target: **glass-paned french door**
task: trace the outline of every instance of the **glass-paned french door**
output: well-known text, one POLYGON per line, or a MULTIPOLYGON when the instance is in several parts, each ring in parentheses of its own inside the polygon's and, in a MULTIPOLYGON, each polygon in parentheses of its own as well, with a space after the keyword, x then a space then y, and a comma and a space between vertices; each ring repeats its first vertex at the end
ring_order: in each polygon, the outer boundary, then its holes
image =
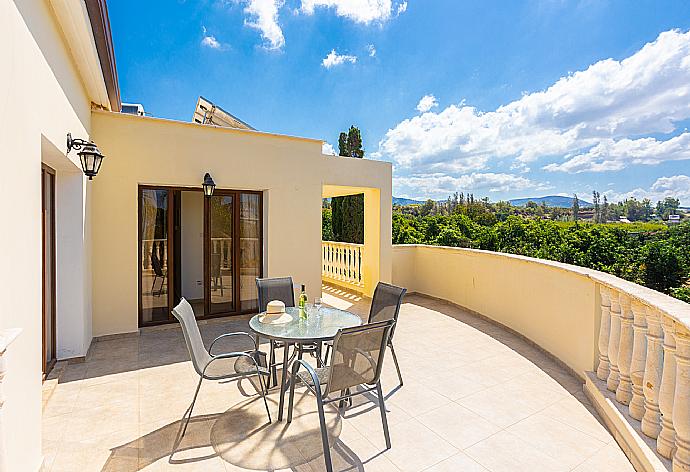
POLYGON ((139 324, 143 326, 170 322, 174 320, 169 310, 183 297, 191 303, 198 318, 251 312, 257 308, 255 278, 261 276, 263 263, 262 214, 262 196, 260 192, 239 191, 217 189, 212 197, 206 199, 200 189, 140 186, 139 194, 139 324))

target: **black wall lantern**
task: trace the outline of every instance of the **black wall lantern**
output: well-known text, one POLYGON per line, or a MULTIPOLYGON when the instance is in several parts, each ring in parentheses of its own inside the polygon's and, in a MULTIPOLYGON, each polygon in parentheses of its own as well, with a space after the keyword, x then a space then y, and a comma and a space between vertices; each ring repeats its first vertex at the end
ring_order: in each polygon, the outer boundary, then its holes
POLYGON ((207 197, 211 197, 213 194, 216 186, 210 174, 206 173, 204 177, 203 184, 202 184, 204 195, 207 197))
POLYGON ((73 149, 79 150, 78 154, 80 158, 82 169, 85 175, 91 180, 96 176, 100 169, 102 160, 105 156, 100 152, 95 143, 81 139, 73 139, 70 132, 67 135, 67 154, 73 149))

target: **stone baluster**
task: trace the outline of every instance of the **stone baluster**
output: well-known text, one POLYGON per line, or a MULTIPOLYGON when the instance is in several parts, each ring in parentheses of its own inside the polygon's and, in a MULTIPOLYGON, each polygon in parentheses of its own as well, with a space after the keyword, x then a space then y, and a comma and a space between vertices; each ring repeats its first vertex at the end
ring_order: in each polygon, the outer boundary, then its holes
POLYGON ((611 320, 610 325, 610 333, 608 347, 609 369, 609 374, 607 380, 607 388, 611 391, 616 391, 619 383, 619 375, 618 360, 620 340, 621 316, 620 306, 618 293, 612 290, 610 297, 611 305, 610 316, 611 320))
POLYGON ((610 310, 611 306, 610 299, 610 291, 608 287, 600 286, 601 308, 601 313, 599 337, 598 341, 599 357, 599 361, 596 374, 600 380, 607 380, 609 373, 608 345, 610 334, 610 325, 611 319, 610 310))
POLYGON ((616 397, 617 401, 628 406, 632 397, 632 386, 630 372, 632 358, 633 344, 633 314, 631 310, 631 298, 626 294, 621 293, 619 297, 620 311, 620 332, 618 361, 619 375, 619 382, 616 391, 616 397))
POLYGON ((661 385, 659 395, 659 406, 661 413, 661 430, 657 439, 657 451, 663 456, 670 459, 675 448, 675 432, 673 420, 674 399, 676 380, 676 353, 675 330, 674 321, 671 319, 662 315, 662 327, 664 335, 663 350, 663 369, 661 385))
POLYGON ((676 449, 673 459, 673 472, 690 472, 690 328, 677 322, 675 328, 676 354, 676 383, 674 400, 673 421, 676 431, 676 449))
POLYGON ((641 428, 644 434, 652 438, 657 438, 661 428, 660 421, 660 413, 658 400, 663 368, 663 351, 662 347, 663 339, 663 335, 661 324, 660 313, 655 309, 648 309, 646 318, 648 327, 647 336, 647 351, 643 381, 643 391, 645 399, 645 412, 641 424, 641 428))
POLYGON ((642 420, 645 411, 644 404, 643 379, 646 361, 647 342, 646 338, 647 334, 646 307, 638 301, 634 300, 631 307, 634 315, 633 332, 633 349, 630 373, 632 384, 632 398, 629 405, 629 412, 632 417, 637 420, 642 420))

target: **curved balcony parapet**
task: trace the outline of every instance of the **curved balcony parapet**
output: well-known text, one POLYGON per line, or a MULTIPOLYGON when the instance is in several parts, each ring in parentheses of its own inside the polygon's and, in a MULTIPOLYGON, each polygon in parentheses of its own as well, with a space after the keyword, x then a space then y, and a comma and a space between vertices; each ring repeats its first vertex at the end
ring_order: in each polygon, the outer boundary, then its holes
MULTIPOLYGON (((422 245, 395 245, 393 251, 393 282, 416 292, 447 300, 506 326, 524 336, 567 365, 592 388, 598 381, 605 397, 619 404, 617 408, 634 423, 630 428, 656 440, 657 457, 671 460, 673 472, 690 472, 690 304, 648 288, 599 271, 558 262, 517 255, 473 249, 422 245)), ((635 460, 645 470, 654 470, 654 458, 643 452, 635 460)))

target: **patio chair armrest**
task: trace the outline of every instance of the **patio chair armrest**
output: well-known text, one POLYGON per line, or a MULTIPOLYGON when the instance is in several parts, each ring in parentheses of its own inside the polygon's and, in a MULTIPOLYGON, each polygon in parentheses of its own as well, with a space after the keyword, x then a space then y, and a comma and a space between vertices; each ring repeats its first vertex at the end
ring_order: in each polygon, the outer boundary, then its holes
POLYGON ((202 372, 202 376, 204 375, 207 369, 214 361, 219 360, 235 358, 241 357, 245 357, 249 358, 257 369, 257 373, 261 373, 260 367, 255 357, 249 353, 245 352, 229 352, 225 353, 216 355, 211 355, 211 359, 208 363, 204 368, 202 372))
POLYGON ((245 332, 233 332, 231 333, 226 333, 219 336, 213 340, 208 350, 211 355, 213 356, 212 350, 217 341, 224 338, 238 336, 246 336, 252 341, 253 349, 256 345, 256 341, 254 337, 250 334, 245 332))
MULTIPOLYGON (((314 387, 314 392, 320 395, 322 394, 321 389, 321 383, 315 370, 310 364, 305 361, 301 359, 298 359, 293 362, 292 375, 292 381, 294 382, 300 367, 303 366, 307 371, 311 377, 314 387)), ((307 385, 308 389, 311 386, 307 385)))

